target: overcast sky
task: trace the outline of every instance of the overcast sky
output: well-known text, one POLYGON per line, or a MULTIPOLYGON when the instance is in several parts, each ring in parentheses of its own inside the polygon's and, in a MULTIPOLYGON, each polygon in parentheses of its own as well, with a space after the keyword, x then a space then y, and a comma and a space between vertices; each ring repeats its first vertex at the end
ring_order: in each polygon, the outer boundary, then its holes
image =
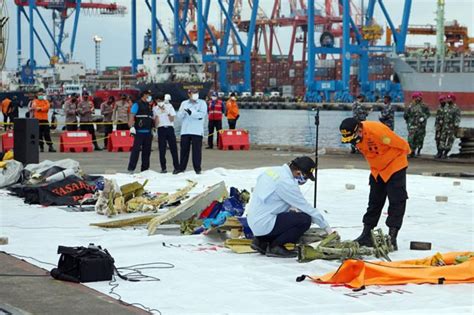
MULTIPOLYGON (((74 59, 86 63, 88 68, 93 68, 95 64, 93 36, 97 34, 103 38, 101 53, 101 66, 124 66, 130 64, 131 48, 130 50, 131 36, 130 15, 112 17, 108 16, 90 16, 84 12, 80 18, 74 59)), ((469 26, 470 37, 474 37, 474 0, 446 0, 445 15, 447 21, 458 20, 460 24, 469 26)), ((410 24, 435 24, 436 0, 413 0, 410 24)), ((17 61, 16 57, 17 41, 16 18, 16 8, 12 1, 8 1, 10 18, 9 31, 10 36, 7 60, 7 67, 11 69, 16 67, 17 61)), ((143 36, 146 30, 150 25, 150 15, 144 1, 138 1, 138 53, 143 47, 143 36)), ((403 0, 385 0, 384 2, 395 24, 400 24, 403 10, 403 0)), ((157 0, 159 6, 158 17, 165 26, 169 26, 172 20, 172 14, 165 0, 157 0)), ((29 59, 28 42, 28 31, 27 24, 23 18, 22 29, 23 59, 29 59)), ((408 45, 421 45, 426 42, 435 43, 435 37, 411 36, 408 40, 408 45)), ((291 33, 289 29, 280 29, 278 33, 283 52, 286 53, 288 48, 288 39, 291 33)), ((37 62, 43 65, 47 63, 47 59, 37 41, 35 46, 37 62)), ((269 14, 274 0, 260 0, 260 7, 269 14)), ((211 23, 219 25, 219 12, 213 8, 211 15, 211 23)), ((45 40, 48 37, 37 17, 34 23, 45 40)), ((379 23, 385 26, 385 21, 380 9, 376 9, 376 16, 379 23)), ((50 21, 51 15, 50 10, 41 10, 44 17, 50 21)), ((72 16, 67 23, 67 32, 72 32, 72 16)), ((116 0, 116 2, 129 7, 129 0, 116 0)), ((325 2, 322 0, 315 0, 318 5, 325 2)), ((51 49, 52 44, 49 40, 46 45, 51 49)), ((66 39, 65 45, 69 47, 69 39, 66 39)), ((296 49, 295 54, 301 55, 300 51, 296 49)), ((243 15, 248 17, 248 9, 243 15)), ((106 2, 106 0, 95 0, 101 2, 106 2)), ((289 11, 284 5, 284 10, 289 11)), ((356 0, 355 4, 361 1, 356 0)), ((369 0, 365 0, 366 5, 369 0)))

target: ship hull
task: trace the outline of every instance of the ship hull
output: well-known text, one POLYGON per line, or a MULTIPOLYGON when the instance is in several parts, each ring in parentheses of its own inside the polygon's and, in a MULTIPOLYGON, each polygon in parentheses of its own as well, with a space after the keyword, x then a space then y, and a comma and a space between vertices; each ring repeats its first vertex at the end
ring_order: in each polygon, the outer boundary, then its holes
POLYGON ((395 62, 395 70, 400 80, 406 102, 410 100, 413 92, 423 92, 423 100, 431 110, 435 110, 439 107, 439 103, 438 99, 440 95, 446 95, 452 92, 456 97, 456 103, 463 112, 474 113, 474 72, 462 72, 430 73, 418 72, 398 58, 395 62))
POLYGON ((212 82, 196 83, 198 82, 171 82, 167 83, 141 83, 136 86, 141 91, 146 90, 150 90, 153 95, 158 95, 171 94, 171 102, 175 107, 180 106, 181 102, 189 98, 188 94, 188 90, 194 88, 198 90, 201 99, 206 99, 213 84, 212 82))

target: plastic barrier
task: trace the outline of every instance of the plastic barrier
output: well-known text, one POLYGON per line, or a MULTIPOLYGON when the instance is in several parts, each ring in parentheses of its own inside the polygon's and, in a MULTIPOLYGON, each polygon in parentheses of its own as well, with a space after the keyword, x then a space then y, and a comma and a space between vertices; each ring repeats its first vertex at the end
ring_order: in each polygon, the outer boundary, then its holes
POLYGON ((120 151, 127 152, 131 151, 133 145, 134 139, 130 134, 131 133, 127 130, 125 131, 121 131, 117 130, 119 131, 113 131, 113 132, 109 134, 108 145, 107 150, 110 152, 118 152, 120 151))
POLYGON ((249 150, 250 146, 249 141, 249 134, 247 130, 241 129, 236 129, 232 130, 228 129, 229 130, 221 130, 219 133, 219 139, 218 144, 219 142, 218 148, 221 150, 249 150))
POLYGON ((2 152, 6 152, 14 148, 14 142, 13 133, 12 131, 8 131, 8 132, 2 135, 2 144, 1 149, 2 147, 2 152))
POLYGON ((61 134, 60 139, 60 152, 93 152, 93 147, 92 138, 88 131, 66 131, 61 134))

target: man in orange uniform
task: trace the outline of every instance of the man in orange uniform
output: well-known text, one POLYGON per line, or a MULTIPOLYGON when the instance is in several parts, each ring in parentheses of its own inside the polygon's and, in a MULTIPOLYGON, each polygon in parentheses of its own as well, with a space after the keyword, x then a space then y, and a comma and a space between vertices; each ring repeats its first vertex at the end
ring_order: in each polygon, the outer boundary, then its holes
POLYGON ((37 93, 37 98, 32 101, 31 109, 35 118, 39 120, 39 141, 40 151, 44 153, 44 143, 48 144, 49 148, 49 152, 56 152, 56 150, 54 149, 50 134, 50 128, 48 119, 48 115, 50 107, 50 103, 47 99, 43 89, 40 89, 37 93))
POLYGON ((226 103, 226 116, 228 121, 229 129, 235 129, 237 120, 240 116, 239 114, 239 110, 236 99, 236 96, 234 92, 232 92, 229 99, 226 103))
POLYGON ((356 146, 369 163, 371 173, 369 181, 370 187, 369 201, 367 211, 363 218, 364 228, 362 234, 355 240, 362 246, 373 246, 371 235, 371 230, 377 226, 387 195, 389 200, 388 217, 386 221, 393 246, 397 250, 397 239, 398 232, 401 227, 408 197, 406 189, 406 170, 408 166, 407 156, 410 152, 410 148, 408 142, 404 139, 400 137, 384 124, 379 122, 369 121, 359 122, 353 118, 348 118, 342 121, 340 128, 343 143, 350 143, 356 146))
MULTIPOLYGON (((1 102, 1 106, 3 117, 3 122, 6 123, 8 122, 8 118, 9 118, 8 112, 10 105, 12 101, 7 97, 1 102)), ((9 129, 8 128, 8 125, 4 125, 5 130, 9 129)), ((12 122, 11 120, 10 122, 12 122)))

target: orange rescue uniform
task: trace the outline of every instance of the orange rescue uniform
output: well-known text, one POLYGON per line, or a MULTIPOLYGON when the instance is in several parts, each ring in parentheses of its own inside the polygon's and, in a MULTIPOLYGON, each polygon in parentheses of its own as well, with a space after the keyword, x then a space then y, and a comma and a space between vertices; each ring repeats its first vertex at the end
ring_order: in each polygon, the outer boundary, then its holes
POLYGON ((226 103, 227 119, 231 119, 232 120, 237 119, 237 117, 239 114, 239 109, 236 100, 233 100, 229 99, 226 103))
POLYGON ((2 113, 4 114, 8 114, 8 110, 9 106, 12 101, 8 98, 5 98, 2 102, 1 104, 2 108, 2 113))
POLYGON ((39 120, 48 120, 48 114, 50 106, 50 104, 48 100, 42 100, 37 99, 33 100, 33 108, 35 108, 34 113, 34 118, 38 119, 39 120))
POLYGON ((407 156, 410 152, 410 148, 408 142, 396 134, 392 130, 382 123, 373 121, 365 121, 360 123, 362 124, 362 140, 356 145, 358 149, 365 157, 370 167, 372 176, 377 180, 378 174, 386 183, 394 173, 407 167, 408 163, 407 156))

